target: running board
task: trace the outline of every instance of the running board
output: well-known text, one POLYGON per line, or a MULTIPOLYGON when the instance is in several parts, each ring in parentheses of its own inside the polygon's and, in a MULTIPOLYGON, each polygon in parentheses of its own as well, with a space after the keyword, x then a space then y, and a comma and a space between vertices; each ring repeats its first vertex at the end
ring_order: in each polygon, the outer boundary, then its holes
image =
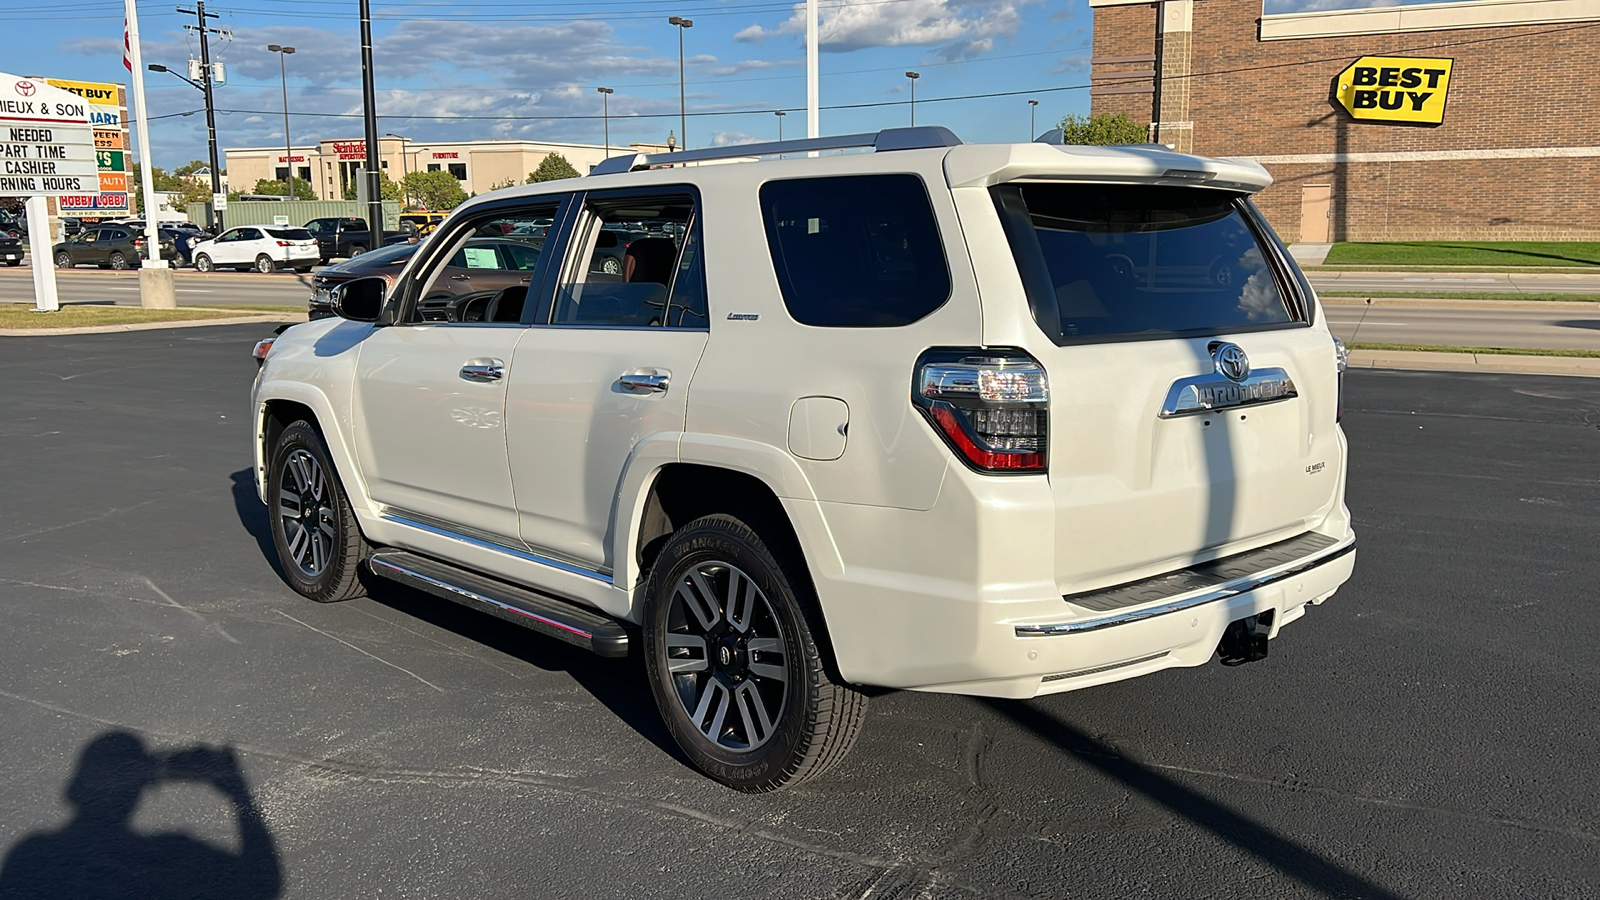
POLYGON ((374 574, 490 614, 605 657, 620 658, 629 655, 629 637, 621 623, 599 612, 446 563, 402 550, 385 549, 374 552, 368 559, 368 567, 374 574))

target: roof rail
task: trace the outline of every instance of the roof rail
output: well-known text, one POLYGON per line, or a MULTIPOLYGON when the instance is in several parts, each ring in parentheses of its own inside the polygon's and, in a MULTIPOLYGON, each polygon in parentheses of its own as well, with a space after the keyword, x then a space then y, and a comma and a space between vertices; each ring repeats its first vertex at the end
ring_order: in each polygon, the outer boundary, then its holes
POLYGON ((864 133, 777 142, 732 145, 701 150, 659 154, 634 153, 611 157, 593 168, 591 175, 613 174, 692 162, 832 150, 872 147, 876 152, 958 146, 963 142, 950 130, 941 126, 920 126, 916 127, 886 129, 875 133, 864 133))

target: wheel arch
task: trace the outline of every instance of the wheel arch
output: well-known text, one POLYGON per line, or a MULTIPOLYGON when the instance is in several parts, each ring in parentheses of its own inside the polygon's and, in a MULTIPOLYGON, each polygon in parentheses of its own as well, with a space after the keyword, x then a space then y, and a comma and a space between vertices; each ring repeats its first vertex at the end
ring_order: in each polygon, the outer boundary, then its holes
POLYGON ((330 402, 320 391, 299 383, 284 383, 280 385, 264 385, 258 396, 255 447, 256 470, 254 474, 258 494, 265 503, 266 468, 274 446, 284 430, 295 421, 306 420, 318 431, 332 459, 339 479, 353 508, 359 511, 367 511, 368 505, 365 486, 354 456, 339 429, 329 425, 337 422, 330 402))

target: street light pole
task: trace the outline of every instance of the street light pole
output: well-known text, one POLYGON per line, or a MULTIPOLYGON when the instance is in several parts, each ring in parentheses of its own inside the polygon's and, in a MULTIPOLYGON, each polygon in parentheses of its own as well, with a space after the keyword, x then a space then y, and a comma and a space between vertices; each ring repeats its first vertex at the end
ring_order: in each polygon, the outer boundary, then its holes
POLYGON ((609 96, 615 91, 611 88, 607 87, 598 87, 597 90, 602 96, 603 100, 603 120, 605 152, 605 156, 608 160, 610 147, 609 140, 609 121, 608 106, 609 96))
POLYGON ((914 128, 915 122, 915 88, 916 82, 920 77, 920 73, 913 71, 907 71, 905 74, 910 81, 910 123, 914 128))
POLYGON ((681 148, 687 150, 686 109, 684 71, 684 44, 683 31, 693 26, 692 20, 672 15, 669 19, 669 24, 678 27, 680 50, 680 132, 679 136, 681 148))
POLYGON ((383 208, 381 171, 378 156, 378 130, 376 109, 370 4, 369 0, 360 0, 359 7, 364 110, 365 176, 371 249, 383 246, 383 208))
POLYGON ((285 56, 297 52, 293 46, 283 46, 276 44, 270 44, 267 48, 269 52, 276 52, 280 58, 280 73, 282 89, 284 113, 284 127, 286 147, 286 179, 287 195, 290 200, 296 199, 293 187, 294 181, 292 143, 290 135, 290 126, 288 102, 287 97, 285 56))
POLYGON ((786 112, 783 110, 776 110, 774 114, 778 122, 778 139, 781 143, 783 139, 783 123, 786 112))
POLYGON ((206 12, 203 0, 198 0, 193 10, 178 7, 176 11, 186 14, 195 14, 198 25, 190 26, 198 33, 201 47, 201 80, 199 86, 204 95, 208 135, 209 158, 213 199, 208 224, 215 234, 223 228, 223 218, 215 208, 215 198, 221 194, 220 167, 216 136, 212 65, 210 57, 208 37, 210 33, 224 33, 219 29, 208 28, 205 20, 218 18, 218 14, 206 12))
POLYGON ((1039 101, 1031 99, 1027 101, 1030 107, 1030 119, 1029 140, 1032 141, 1036 135, 1036 121, 1035 117, 1036 109, 1039 101))
MULTIPOLYGON (((396 138, 402 141, 402 167, 403 171, 402 190, 406 190, 405 179, 410 173, 409 165, 410 159, 409 143, 411 138, 392 133, 387 133, 383 136, 396 138)), ((402 198, 403 205, 410 207, 410 193, 403 193, 402 198)))

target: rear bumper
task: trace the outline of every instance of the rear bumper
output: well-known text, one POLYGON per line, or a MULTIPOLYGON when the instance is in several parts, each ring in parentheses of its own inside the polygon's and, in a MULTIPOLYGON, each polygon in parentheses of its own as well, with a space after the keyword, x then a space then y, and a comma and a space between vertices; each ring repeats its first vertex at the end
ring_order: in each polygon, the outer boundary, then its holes
MULTIPOLYGON (((1269 639, 1337 591, 1353 573, 1355 536, 1340 503, 1309 531, 1257 550, 1088 595, 1061 596, 1044 546, 1017 537, 1028 533, 1049 536, 1053 510, 1031 508, 1022 501, 1023 479, 1008 479, 957 521, 982 521, 998 514, 1011 522, 1003 535, 958 528, 933 528, 927 513, 830 503, 816 504, 812 516, 792 515, 803 542, 814 547, 807 532, 824 520, 830 554, 806 551, 841 676, 854 683, 894 688, 1022 699, 1118 681, 1174 667, 1200 666, 1212 659, 1229 623, 1270 612, 1269 639), (884 541, 885 534, 915 536, 912 541, 884 541)), ((954 499, 947 489, 940 504, 954 499)))

